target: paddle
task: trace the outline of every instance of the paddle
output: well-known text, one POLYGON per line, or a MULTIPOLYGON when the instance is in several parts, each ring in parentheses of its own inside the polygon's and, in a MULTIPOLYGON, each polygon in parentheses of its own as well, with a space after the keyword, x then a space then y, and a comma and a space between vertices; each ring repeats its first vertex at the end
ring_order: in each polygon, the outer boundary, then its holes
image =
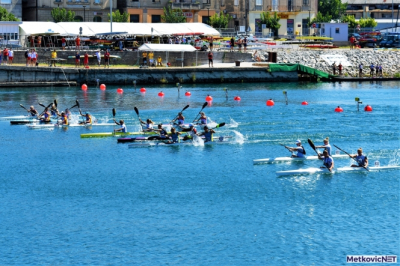
MULTIPOLYGON (((46 106, 39 104, 40 105, 44 107, 45 109, 50 107, 53 103, 51 103, 47 106, 46 106)), ((45 112, 44 110, 38 117, 38 118, 44 114, 45 112)))
POLYGON ((58 105, 57 103, 57 100, 55 98, 54 102, 56 109, 58 105))
POLYGON ((283 91, 284 96, 285 94, 286 105, 288 105, 288 101, 287 92, 285 91, 283 91))
POLYGON ((283 146, 291 152, 292 152, 289 147, 283 144, 278 144, 282 146, 283 146))
MULTIPOLYGON (((311 139, 308 139, 308 142, 312 149, 317 153, 318 157, 319 159, 320 157, 320 155, 317 150, 314 144, 311 139)), ((327 169, 331 172, 331 171, 328 167, 327 169)))
MULTIPOLYGON (((356 158, 354 158, 348 153, 337 146, 336 145, 332 145, 335 147, 346 154, 351 158, 358 163, 355 159, 356 158)), ((364 166, 361 166, 368 171, 370 170, 364 166)))
POLYGON ((138 117, 139 121, 141 121, 139 114, 139 111, 137 107, 134 107, 134 110, 138 117))
MULTIPOLYGON (((113 117, 114 123, 115 121, 116 111, 114 107, 112 110, 113 117)), ((115 124, 113 127, 113 132, 115 135, 115 124)))
POLYGON ((46 108, 46 106, 39 102, 37 103, 44 108, 46 108))
MULTIPOLYGON (((189 107, 189 105, 187 105, 181 110, 180 114, 181 113, 189 107)), ((172 123, 178 118, 179 114, 170 122, 172 123)))
POLYGON ((27 111, 30 112, 30 111, 21 104, 20 105, 21 107, 27 111))
POLYGON ((202 111, 208 104, 209 103, 205 102, 202 107, 198 114, 196 116, 192 123, 196 121, 197 117, 199 116, 202 111))

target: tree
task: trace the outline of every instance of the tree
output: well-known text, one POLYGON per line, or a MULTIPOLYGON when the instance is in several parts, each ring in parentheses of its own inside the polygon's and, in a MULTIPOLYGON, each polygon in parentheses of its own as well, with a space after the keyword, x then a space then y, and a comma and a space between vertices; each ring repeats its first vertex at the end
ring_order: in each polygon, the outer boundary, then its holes
POLYGON ((311 20, 312 21, 308 23, 308 27, 311 27, 312 24, 315 23, 330 22, 332 19, 332 15, 324 15, 320 12, 318 12, 316 17, 315 17, 311 20))
POLYGON ((375 20, 374 18, 369 18, 365 19, 361 18, 358 22, 358 24, 359 24, 361 28, 375 28, 378 24, 375 20))
POLYGON ((341 21, 344 23, 348 23, 348 28, 356 28, 358 24, 358 22, 356 21, 354 16, 352 15, 346 15, 342 17, 341 21))
POLYGON ((259 25, 261 28, 262 24, 266 24, 266 28, 267 28, 273 31, 274 35, 277 35, 277 30, 282 26, 279 23, 280 18, 276 11, 274 14, 272 18, 269 12, 262 12, 260 15, 260 20, 259 25))
POLYGON ((321 13, 322 17, 324 21, 316 21, 319 22, 331 22, 329 21, 331 20, 327 21, 329 17, 334 20, 339 20, 342 15, 346 11, 347 7, 347 3, 342 3, 341 0, 319 0, 318 3, 318 13, 321 13))
POLYGON ((225 14, 221 13, 219 14, 214 14, 214 15, 210 17, 209 23, 212 27, 217 28, 221 28, 226 29, 228 26, 229 21, 232 20, 232 16, 228 14, 225 14))
MULTIPOLYGON (((125 12, 121 14, 119 10, 114 11, 116 12, 112 12, 113 23, 114 22, 128 22, 128 18, 129 14, 126 12, 125 12)), ((110 13, 108 13, 108 16, 109 20, 107 21, 110 21, 110 13)))
POLYGON ((53 18, 54 22, 74 22, 75 20, 75 12, 70 10, 67 11, 65 8, 54 8, 53 10, 52 8, 51 14, 53 18))
POLYGON ((168 23, 182 23, 186 22, 186 18, 183 14, 182 10, 180 9, 172 9, 171 6, 166 6, 168 7, 164 7, 164 15, 161 15, 161 18, 163 22, 168 23))
POLYGON ((18 21, 18 19, 12 14, 8 12, 5 8, 1 7, 0 8, 0 21, 18 21))

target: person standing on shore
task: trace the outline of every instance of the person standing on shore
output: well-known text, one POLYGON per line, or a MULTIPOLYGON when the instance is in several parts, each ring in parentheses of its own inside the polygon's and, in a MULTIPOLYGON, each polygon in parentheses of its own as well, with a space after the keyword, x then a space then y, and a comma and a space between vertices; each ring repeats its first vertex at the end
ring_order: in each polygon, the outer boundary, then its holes
POLYGON ((89 56, 87 52, 85 52, 84 57, 84 67, 87 67, 88 69, 89 65, 89 56))
POLYGON ((375 67, 373 63, 371 63, 370 68, 370 77, 373 77, 374 73, 375 67))
POLYGON ((154 64, 154 54, 151 50, 148 55, 149 59, 149 63, 150 67, 152 66, 156 66, 154 64))
POLYGON ((12 65, 13 62, 14 52, 11 47, 8 53, 9 53, 8 57, 9 55, 9 65, 12 65))
POLYGON ((380 76, 379 75, 379 66, 378 62, 375 66, 376 77, 380 76))
POLYGON ((241 52, 242 43, 242 39, 240 37, 237 43, 238 43, 238 52, 241 52))
POLYGON ((78 51, 77 50, 75 57, 75 67, 80 67, 80 55, 78 51))
POLYGON ((332 65, 332 69, 333 75, 336 75, 336 63, 335 61, 332 65))
POLYGON ((57 53, 55 49, 54 49, 51 54, 50 68, 53 64, 54 67, 56 67, 56 63, 57 53))
POLYGON ((79 34, 75 40, 76 44, 76 49, 79 50, 80 50, 80 41, 79 34))
POLYGON ((110 59, 110 54, 108 50, 108 48, 104 54, 105 68, 108 67, 109 69, 110 65, 109 63, 110 59))
POLYGON ((354 49, 355 47, 355 38, 356 37, 352 36, 350 38, 350 49, 354 49))
POLYGON ((383 73, 382 66, 383 65, 379 64, 379 73, 380 77, 383 77, 383 73))
POLYGON ((63 36, 61 40, 62 46, 62 50, 65 50, 66 44, 66 40, 63 36))
POLYGON ((363 65, 361 62, 359 65, 359 77, 362 77, 363 75, 363 65))
POLYGON ((209 63, 209 67, 213 67, 213 55, 212 51, 209 51, 208 56, 209 63))
POLYGON ((157 66, 162 66, 162 59, 160 55, 157 59, 157 66))
POLYGON ((338 66, 339 73, 340 77, 342 75, 343 65, 342 66, 341 61, 338 66))
POLYGON ((247 38, 246 36, 243 41, 244 51, 245 52, 247 52, 247 41, 248 43, 247 38))
POLYGON ((211 36, 209 42, 209 46, 211 52, 213 49, 213 36, 211 36))
POLYGON ((98 65, 100 68, 101 62, 101 54, 99 49, 98 51, 96 51, 95 55, 97 59, 98 65))
POLYGON ((29 53, 30 53, 28 49, 27 49, 24 54, 26 61, 26 67, 30 66, 29 65, 30 57, 28 57, 29 53))
POLYGON ((142 54, 143 61, 143 65, 146 66, 147 66, 147 53, 145 50, 142 54))
POLYGON ((31 62, 32 66, 36 66, 37 62, 38 55, 37 54, 35 50, 36 49, 32 49, 31 56, 31 62))
POLYGON ((8 50, 6 47, 3 51, 3 64, 6 65, 7 65, 8 59, 8 50))
POLYGON ((230 52, 233 52, 234 48, 235 41, 233 36, 230 41, 230 52))

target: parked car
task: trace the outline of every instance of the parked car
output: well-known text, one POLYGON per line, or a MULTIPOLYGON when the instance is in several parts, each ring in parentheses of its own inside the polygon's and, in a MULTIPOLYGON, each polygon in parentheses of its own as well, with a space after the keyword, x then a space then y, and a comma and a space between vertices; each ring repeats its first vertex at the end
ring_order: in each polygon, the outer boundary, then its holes
POLYGON ((396 48, 400 48, 400 33, 389 33, 385 35, 384 36, 379 45, 380 47, 385 48, 390 48, 394 47, 396 48))

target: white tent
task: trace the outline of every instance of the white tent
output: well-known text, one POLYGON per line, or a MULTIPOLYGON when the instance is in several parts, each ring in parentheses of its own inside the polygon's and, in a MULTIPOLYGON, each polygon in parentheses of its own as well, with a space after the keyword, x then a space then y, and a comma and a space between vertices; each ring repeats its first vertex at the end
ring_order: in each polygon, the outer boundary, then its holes
POLYGON ((178 52, 192 52, 196 51, 196 47, 195 49, 192 45, 176 44, 144 44, 138 48, 138 50, 143 51, 159 51, 178 52))
POLYGON ((67 36, 72 36, 79 35, 79 29, 82 28, 82 35, 85 36, 93 36, 96 34, 95 33, 87 24, 89 23, 73 22, 60 22, 56 24, 58 25, 65 30, 63 31, 67 32, 67 36))
POLYGON ((19 25, 20 29, 20 35, 25 35, 23 36, 32 35, 68 35, 68 33, 64 30, 65 29, 56 23, 52 22, 23 22, 21 23, 23 24, 19 25))

